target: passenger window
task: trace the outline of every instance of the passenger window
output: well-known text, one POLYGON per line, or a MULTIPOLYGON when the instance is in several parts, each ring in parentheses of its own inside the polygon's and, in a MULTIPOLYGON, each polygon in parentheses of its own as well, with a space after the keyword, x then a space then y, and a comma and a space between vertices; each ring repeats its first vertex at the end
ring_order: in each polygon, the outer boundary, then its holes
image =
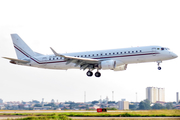
POLYGON ((95 54, 91 55, 94 56, 94 55, 95 54))
POLYGON ((83 57, 83 55, 80 56, 83 57))
POLYGON ((86 58, 86 55, 85 56, 86 58))
POLYGON ((89 56, 90 58, 90 55, 89 56))
POLYGON ((125 54, 127 53, 125 52, 124 52, 125 54))
POLYGON ((118 51, 117 54, 119 54, 118 51))
POLYGON ((121 53, 122 55, 122 52, 121 53))
POLYGON ((142 52, 142 50, 139 51, 142 52))
POLYGON ((113 55, 115 54, 114 52, 113 55))
POLYGON ((101 56, 103 55, 102 53, 101 56))
POLYGON ((111 53, 108 54, 111 55, 111 53))
POLYGON ((131 52, 134 53, 134 51, 131 52))
POLYGON ((107 53, 104 54, 107 55, 107 53))
POLYGON ((127 52, 130 53, 130 51, 127 52))
POLYGON ((138 51, 135 52, 138 53, 138 51))

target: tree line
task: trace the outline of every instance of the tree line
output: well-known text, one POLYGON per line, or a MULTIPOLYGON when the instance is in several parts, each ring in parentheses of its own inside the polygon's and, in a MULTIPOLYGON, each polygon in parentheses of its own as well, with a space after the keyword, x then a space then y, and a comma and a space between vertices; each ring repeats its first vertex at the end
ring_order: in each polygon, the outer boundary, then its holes
POLYGON ((142 101, 141 101, 138 106, 134 105, 129 105, 129 109, 136 110, 143 110, 158 109, 173 109, 174 108, 172 103, 167 103, 164 107, 162 104, 156 103, 151 106, 151 102, 147 99, 142 101))

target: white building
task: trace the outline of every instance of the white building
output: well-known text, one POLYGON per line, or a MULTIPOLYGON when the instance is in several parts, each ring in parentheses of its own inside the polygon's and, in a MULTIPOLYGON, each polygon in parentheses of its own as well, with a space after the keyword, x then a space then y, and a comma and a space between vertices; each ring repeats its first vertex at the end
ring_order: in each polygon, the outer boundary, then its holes
POLYGON ((165 89, 163 88, 158 88, 158 101, 166 102, 165 101, 165 89))
POLYGON ((163 88, 151 87, 147 87, 146 90, 146 100, 147 98, 150 102, 154 103, 158 101, 166 102, 165 101, 165 89, 163 88))
POLYGON ((119 110, 129 110, 129 102, 127 101, 124 100, 126 99, 122 99, 122 100, 118 102, 119 110))

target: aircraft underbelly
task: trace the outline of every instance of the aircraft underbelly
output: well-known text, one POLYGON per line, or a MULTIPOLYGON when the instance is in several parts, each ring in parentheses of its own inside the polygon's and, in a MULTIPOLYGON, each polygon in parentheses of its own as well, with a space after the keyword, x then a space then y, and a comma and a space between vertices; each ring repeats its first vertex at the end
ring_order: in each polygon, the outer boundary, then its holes
POLYGON ((74 63, 71 63, 67 65, 66 64, 64 61, 63 63, 59 63, 47 64, 46 67, 48 69, 56 69, 65 70, 73 68, 75 68, 74 65, 74 63))
POLYGON ((124 58, 121 58, 122 61, 126 64, 140 63, 147 62, 152 62, 157 61, 158 57, 159 56, 146 55, 148 56, 136 56, 124 58))

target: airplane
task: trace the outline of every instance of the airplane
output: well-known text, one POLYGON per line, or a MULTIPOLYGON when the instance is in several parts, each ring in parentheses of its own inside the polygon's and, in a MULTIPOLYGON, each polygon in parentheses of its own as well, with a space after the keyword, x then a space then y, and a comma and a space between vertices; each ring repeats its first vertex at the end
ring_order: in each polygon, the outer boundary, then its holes
POLYGON ((93 70, 97 70, 95 73, 96 78, 101 76, 100 70, 105 70, 122 71, 127 69, 127 65, 130 64, 136 63, 153 62, 157 62, 158 68, 158 70, 161 70, 160 63, 162 63, 162 61, 173 59, 178 57, 176 54, 169 50, 169 48, 159 46, 155 46, 133 47, 129 48, 113 49, 106 50, 92 51, 86 52, 66 53, 62 54, 58 53, 52 48, 50 47, 53 53, 53 55, 45 55, 35 52, 16 34, 11 34, 11 36, 16 53, 18 59, 11 58, 7 57, 2 57, 11 61, 10 62, 10 63, 19 65, 35 67, 49 69, 53 69, 64 70, 73 69, 88 70, 86 74, 90 77, 93 76, 93 70))

